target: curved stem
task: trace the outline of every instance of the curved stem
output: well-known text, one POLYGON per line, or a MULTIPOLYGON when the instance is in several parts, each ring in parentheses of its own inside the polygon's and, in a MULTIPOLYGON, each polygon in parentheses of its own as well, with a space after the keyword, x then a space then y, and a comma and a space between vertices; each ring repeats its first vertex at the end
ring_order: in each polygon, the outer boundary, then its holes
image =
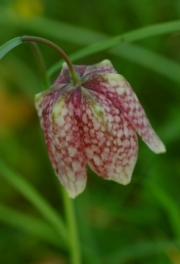
POLYGON ((64 189, 63 186, 61 189, 63 197, 63 200, 66 217, 67 222, 68 226, 69 244, 69 248, 71 256, 71 264, 81 264, 81 257, 79 243, 78 234, 75 216, 75 210, 73 202, 74 202, 73 200, 68 197, 67 193, 64 189))
POLYGON ((80 80, 80 79, 76 72, 75 71, 73 66, 71 62, 65 52, 58 46, 54 43, 46 39, 38 37, 32 36, 24 36, 20 39, 22 39, 22 41, 39 42, 47 45, 51 47, 57 51, 63 58, 66 62, 69 68, 69 70, 71 74, 72 79, 74 83, 74 84, 78 84, 80 80))

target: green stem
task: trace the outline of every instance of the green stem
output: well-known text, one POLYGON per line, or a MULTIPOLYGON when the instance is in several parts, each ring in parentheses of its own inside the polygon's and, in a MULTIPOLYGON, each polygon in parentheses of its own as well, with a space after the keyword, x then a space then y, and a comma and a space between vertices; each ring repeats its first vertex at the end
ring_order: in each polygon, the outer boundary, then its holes
POLYGON ((62 193, 63 197, 64 206, 68 228, 69 246, 71 260, 71 264, 80 264, 81 262, 81 256, 79 244, 78 234, 75 216, 75 210, 73 202, 74 202, 73 200, 68 197, 67 192, 63 189, 65 188, 61 188, 62 193))
POLYGON ((47 45, 51 47, 57 51, 63 58, 66 62, 69 68, 69 70, 71 74, 72 80, 75 83, 73 84, 78 84, 80 82, 80 78, 79 77, 75 71, 73 66, 71 62, 65 52, 58 46, 54 43, 46 39, 38 37, 32 36, 24 36, 20 39, 22 39, 22 41, 39 42, 47 45))
POLYGON ((37 62, 37 64, 39 68, 40 73, 41 73, 44 84, 45 87, 48 88, 50 87, 50 84, 49 79, 46 72, 46 68, 44 60, 40 50, 35 42, 28 42, 29 45, 31 49, 35 56, 34 56, 37 62))

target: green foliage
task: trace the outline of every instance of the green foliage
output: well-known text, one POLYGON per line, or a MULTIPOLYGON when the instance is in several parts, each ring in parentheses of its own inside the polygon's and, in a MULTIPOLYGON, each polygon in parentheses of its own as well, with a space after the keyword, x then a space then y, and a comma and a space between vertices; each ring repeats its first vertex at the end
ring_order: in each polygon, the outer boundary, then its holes
POLYGON ((4 44, 5 45, 0 46, 0 59, 2 59, 6 54, 7 53, 12 49, 22 43, 21 37, 16 37, 18 38, 15 38, 11 40, 4 44))
MULTIPOLYGON (((62 47, 75 64, 93 64, 105 59, 110 59, 118 72, 125 76, 134 89, 146 111, 150 121, 167 148, 167 154, 155 155, 139 140, 139 156, 131 183, 125 187, 113 182, 103 180, 88 169, 88 181, 86 189, 75 201, 75 210, 82 254, 83 263, 143 264, 180 263, 180 189, 179 185, 180 167, 180 90, 179 86, 180 80, 180 34, 180 8, 179 1, 171 0, 145 1, 130 0, 80 1, 17 0, 13 1, 2 1, 0 8, 0 58, 12 48, 20 44, 22 39, 16 36, 36 35, 50 39, 62 47), (12 38, 17 38, 5 46, 1 46, 12 38)), ((0 263, 8 264, 31 263, 69 263, 69 250, 67 225, 65 219, 72 210, 66 211, 63 207, 63 197, 59 193, 59 183, 51 167, 47 154, 42 133, 34 107, 34 95, 44 89, 42 75, 30 50, 26 45, 21 45, 0 60, 0 225, 0 263)), ((48 74, 52 81, 56 78, 62 63, 58 55, 50 48, 39 44, 48 70, 48 74)), ((70 230, 73 232, 72 222, 68 222, 70 230)))

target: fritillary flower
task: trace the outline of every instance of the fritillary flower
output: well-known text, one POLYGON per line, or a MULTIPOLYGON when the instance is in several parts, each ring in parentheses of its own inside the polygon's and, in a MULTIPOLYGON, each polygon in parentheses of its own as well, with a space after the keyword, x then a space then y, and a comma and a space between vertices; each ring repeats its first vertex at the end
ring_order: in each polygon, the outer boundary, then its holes
POLYGON ((109 60, 105 60, 97 64, 90 66, 73 66, 80 79, 78 83, 74 84, 71 79, 69 68, 64 63, 60 75, 50 89, 40 93, 35 96, 35 104, 44 134, 47 148, 52 165, 61 183, 68 192, 69 197, 74 198, 83 191, 86 185, 87 177, 87 171, 86 166, 89 165, 93 171, 106 180, 112 180, 125 185, 130 182, 133 170, 137 160, 138 150, 137 132, 150 149, 156 153, 165 152, 165 147, 152 128, 143 109, 130 85, 123 76, 117 73, 109 60))

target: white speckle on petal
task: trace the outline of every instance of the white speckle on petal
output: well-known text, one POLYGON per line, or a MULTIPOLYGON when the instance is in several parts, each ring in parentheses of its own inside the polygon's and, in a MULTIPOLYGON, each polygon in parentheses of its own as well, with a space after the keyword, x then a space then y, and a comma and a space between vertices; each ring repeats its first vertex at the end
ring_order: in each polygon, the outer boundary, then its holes
POLYGON ((64 129, 60 129, 58 132, 58 135, 62 137, 65 137, 66 135, 66 133, 64 129))
POLYGON ((81 164, 79 162, 75 161, 73 161, 72 164, 73 169, 76 173, 77 172, 81 170, 81 164))
POLYGON ((125 125, 124 130, 124 134, 127 138, 129 136, 129 132, 127 127, 125 125))
POLYGON ((98 132, 97 134, 97 138, 98 140, 102 139, 104 134, 102 132, 98 132))
POLYGON ((71 127, 71 123, 66 122, 65 126, 64 127, 65 131, 69 131, 69 130, 71 127))
POLYGON ((102 161, 99 156, 95 155, 94 154, 93 158, 95 165, 99 166, 102 165, 102 161))
POLYGON ((86 147, 86 152, 88 156, 88 157, 92 157, 94 152, 93 152, 92 148, 86 147))
POLYGON ((84 131, 87 132, 89 129, 87 126, 83 126, 84 131))
POLYGON ((112 79, 110 81, 110 85, 113 86, 117 85, 117 81, 116 81, 112 79))
POLYGON ((64 125, 65 123, 64 117, 60 115, 56 118, 56 123, 60 126, 64 125))
POLYGON ((97 153, 100 153, 100 149, 95 145, 92 145, 92 150, 97 153))
POLYGON ((94 124, 93 125, 95 130, 98 130, 100 127, 100 122, 94 122, 94 124))
POLYGON ((130 141, 127 139, 126 138, 123 142, 123 147, 126 148, 130 146, 130 141))
POLYGON ((106 143, 106 147, 107 145, 109 147, 111 144, 110 140, 109 142, 108 140, 106 143))
POLYGON ((66 108, 62 108, 61 115, 64 116, 68 113, 68 109, 66 108))
POLYGON ((71 147, 68 148, 69 156, 72 157, 76 156, 77 152, 77 149, 73 147, 69 146, 71 147))
POLYGON ((87 124, 88 122, 87 117, 88 116, 84 113, 82 117, 82 122, 83 120, 84 124, 87 124))
POLYGON ((125 92, 125 88, 121 87, 118 87, 116 90, 116 92, 120 95, 121 95, 125 92))
POLYGON ((120 122, 120 117, 119 116, 115 116, 114 118, 116 122, 120 122))
POLYGON ((113 116, 112 115, 108 115, 107 120, 108 118, 108 122, 113 122, 114 120, 113 116))
POLYGON ((117 137, 121 138, 123 134, 123 131, 121 130, 120 129, 117 133, 117 137))
POLYGON ((86 111, 87 114, 90 115, 91 115, 91 110, 88 108, 86 111))

